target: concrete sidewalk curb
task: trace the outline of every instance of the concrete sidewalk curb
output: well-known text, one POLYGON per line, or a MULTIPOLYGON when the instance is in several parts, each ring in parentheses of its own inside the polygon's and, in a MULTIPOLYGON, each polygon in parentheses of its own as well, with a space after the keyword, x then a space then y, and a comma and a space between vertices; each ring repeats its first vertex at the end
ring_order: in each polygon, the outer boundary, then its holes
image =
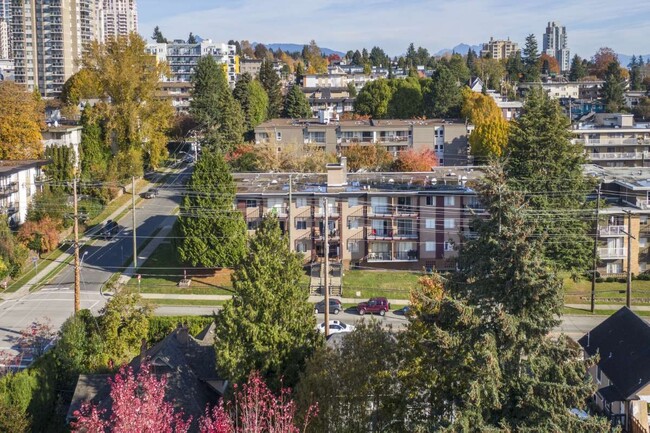
MULTIPOLYGON (((222 301, 228 300, 233 296, 229 295, 206 295, 184 294, 167 294, 143 293, 140 295, 145 299, 156 299, 179 300, 189 300, 222 301)), ((332 297, 332 299, 339 299, 344 304, 357 304, 367 299, 353 298, 344 298, 332 297)), ((409 300, 388 300, 391 305, 403 306, 409 304, 409 300)), ((309 303, 315 303, 323 300, 323 296, 309 296, 309 303)))
MULTIPOLYGON (((595 306, 595 310, 612 310, 616 311, 623 307, 623 305, 617 304, 601 304, 595 306)), ((590 304, 565 304, 565 308, 571 308, 584 310, 589 311, 590 309, 590 304)), ((632 310, 641 311, 650 311, 650 305, 646 305, 636 306, 632 305, 632 310)))

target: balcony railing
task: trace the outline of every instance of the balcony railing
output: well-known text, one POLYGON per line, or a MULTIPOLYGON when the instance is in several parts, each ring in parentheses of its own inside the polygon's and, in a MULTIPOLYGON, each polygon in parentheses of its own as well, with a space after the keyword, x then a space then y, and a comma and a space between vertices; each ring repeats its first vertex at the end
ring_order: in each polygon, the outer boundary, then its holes
POLYGON ((368 237, 371 238, 388 238, 393 236, 393 230, 391 229, 376 229, 370 228, 368 233, 368 237))
POLYGON ((619 138, 589 139, 579 138, 574 140, 575 142, 589 147, 592 146, 615 145, 646 145, 650 143, 650 139, 624 138, 619 138))
POLYGON ((406 261, 416 261, 418 260, 418 256, 417 251, 402 251, 396 253, 395 260, 406 261))
POLYGON ((372 252, 368 254, 368 262, 379 261, 392 261, 392 254, 389 252, 380 252, 372 253, 372 252))
POLYGON ((606 152, 604 153, 587 153, 587 158, 594 161, 611 160, 635 160, 642 159, 650 157, 650 152, 606 152))
POLYGON ((18 183, 14 182, 11 183, 7 185, 1 186, 0 187, 0 195, 10 195, 10 194, 18 192, 18 183))
POLYGON ((612 225, 614 226, 603 227, 605 228, 600 228, 599 233, 600 236, 622 236, 626 234, 625 226, 621 225, 612 225))
POLYGON ((625 248, 612 248, 606 247, 608 248, 599 248, 598 252, 601 259, 621 259, 626 257, 626 253, 625 248))
POLYGON ((372 215, 373 214, 378 215, 383 215, 390 214, 392 213, 391 208, 391 206, 387 205, 378 205, 376 206, 371 206, 370 210, 372 215))

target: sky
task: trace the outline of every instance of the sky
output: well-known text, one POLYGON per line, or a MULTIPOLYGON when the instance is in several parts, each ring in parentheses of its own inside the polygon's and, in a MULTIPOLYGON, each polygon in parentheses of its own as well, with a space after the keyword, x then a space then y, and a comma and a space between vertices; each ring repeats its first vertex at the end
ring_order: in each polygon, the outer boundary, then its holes
POLYGON ((319 46, 341 51, 379 46, 392 56, 403 54, 410 43, 427 48, 431 53, 463 43, 477 45, 488 41, 491 36, 497 39, 509 38, 523 46, 527 35, 534 32, 541 51, 543 34, 549 20, 566 26, 570 51, 583 57, 591 57, 600 47, 607 46, 622 54, 650 54, 650 1, 644 0, 430 0, 325 0, 318 1, 297 0, 138 0, 139 32, 148 39, 157 24, 167 39, 186 39, 190 32, 217 42, 226 42, 231 39, 266 43, 290 43, 305 44, 314 38, 319 46))

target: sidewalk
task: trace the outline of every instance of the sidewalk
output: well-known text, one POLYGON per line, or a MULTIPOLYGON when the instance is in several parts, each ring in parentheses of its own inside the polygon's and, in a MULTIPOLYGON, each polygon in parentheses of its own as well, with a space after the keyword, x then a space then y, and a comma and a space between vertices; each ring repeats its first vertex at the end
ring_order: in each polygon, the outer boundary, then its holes
MULTIPOLYGON (((30 293, 31 289, 35 286, 39 285, 49 274, 62 264, 73 259, 74 250, 72 246, 54 261, 41 270, 18 290, 14 292, 4 293, 0 293, 0 294, 4 300, 16 299, 24 296, 30 293)), ((116 219, 119 215, 132 206, 133 205, 129 202, 118 208, 110 215, 105 219, 116 219)), ((87 244, 91 245, 94 241, 83 234, 80 239, 80 242, 83 241, 87 244)), ((152 183, 150 181, 138 192, 141 193, 146 191, 152 187, 152 183)), ((166 175, 168 170, 164 171, 166 175)), ((127 218, 126 214, 123 218, 127 218)))
MULTIPOLYGON (((183 294, 166 294, 144 293, 140 295, 146 299, 160 299, 183 300, 194 300, 217 301, 224 301, 230 299, 231 295, 205 295, 183 294)), ((367 299, 355 298, 348 298, 332 297, 340 300, 344 304, 357 304, 367 299)), ((409 300, 389 300, 391 305, 400 306, 409 305, 409 300)), ((323 296, 309 296, 309 303, 314 303, 324 300, 323 296)))
MULTIPOLYGON (((615 311, 620 309, 624 305, 618 304, 597 304, 595 307, 596 310, 611 310, 615 311)), ((590 310, 590 304, 565 304, 565 307, 568 308, 580 309, 588 311, 590 310)), ((632 310, 641 311, 650 311, 650 305, 644 305, 638 306, 632 305, 632 310)))

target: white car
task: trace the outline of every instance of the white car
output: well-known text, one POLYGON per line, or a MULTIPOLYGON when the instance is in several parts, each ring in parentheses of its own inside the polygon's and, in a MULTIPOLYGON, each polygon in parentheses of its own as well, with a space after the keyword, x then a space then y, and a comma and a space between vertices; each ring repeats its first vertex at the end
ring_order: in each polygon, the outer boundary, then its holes
MULTIPOLYGON (((329 335, 337 333, 341 333, 352 332, 355 328, 354 326, 346 324, 338 320, 329 320, 329 335)), ((317 327, 318 331, 325 334, 325 322, 321 322, 317 327)))

